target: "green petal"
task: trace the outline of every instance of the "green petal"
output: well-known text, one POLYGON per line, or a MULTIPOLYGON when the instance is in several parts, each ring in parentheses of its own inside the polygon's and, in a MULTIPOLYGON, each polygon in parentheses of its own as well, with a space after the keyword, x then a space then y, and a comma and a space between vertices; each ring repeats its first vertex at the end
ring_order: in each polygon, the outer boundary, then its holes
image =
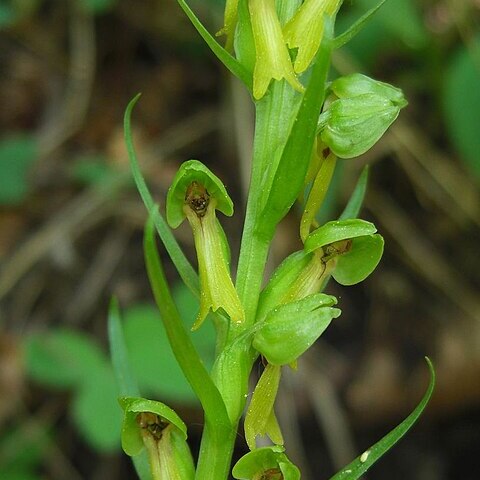
POLYGON ((382 235, 376 234, 359 237, 352 240, 352 245, 350 251, 337 257, 337 261, 336 266, 332 273, 332 275, 337 282, 346 286, 355 284, 361 282, 373 272, 378 264, 382 256, 384 247, 384 241, 382 235))
POLYGON ((254 73, 254 77, 253 94, 255 99, 259 99, 264 96, 272 79, 279 80, 283 78, 295 89, 302 92, 304 89, 302 85, 298 80, 295 74, 290 58, 288 50, 285 44, 280 23, 276 12, 274 0, 249 0, 249 7, 253 34, 256 52, 256 59, 254 73))
POLYGON ((355 238, 361 236, 374 234, 377 230, 374 224, 365 220, 357 219, 347 219, 328 222, 311 233, 305 242, 305 250, 307 253, 336 242, 355 238))
POLYGON ((221 180, 215 175, 204 165, 199 160, 189 160, 182 164, 176 174, 167 194, 166 213, 167 221, 172 228, 178 227, 183 221, 185 217, 185 213, 183 209, 186 202, 187 192, 193 183, 195 182, 205 189, 209 197, 216 199, 216 208, 227 216, 233 216, 233 203, 226 190, 221 180))
POLYGON ((278 431, 275 429, 270 437, 270 431, 268 427, 271 426, 271 418, 278 389, 281 375, 281 367, 268 364, 265 369, 256 386, 246 415, 244 424, 245 436, 248 446, 252 450, 256 448, 256 436, 269 435, 272 442, 275 439, 283 444, 283 439, 278 439, 278 431))

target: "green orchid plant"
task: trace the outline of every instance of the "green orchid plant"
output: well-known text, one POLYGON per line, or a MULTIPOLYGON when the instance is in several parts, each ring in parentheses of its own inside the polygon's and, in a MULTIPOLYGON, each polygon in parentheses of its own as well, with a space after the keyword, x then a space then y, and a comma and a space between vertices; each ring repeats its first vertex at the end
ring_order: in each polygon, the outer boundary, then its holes
MULTIPOLYGON (((164 218, 154 201, 139 168, 132 141, 131 115, 138 96, 129 103, 125 116, 125 134, 133 175, 148 212, 144 243, 147 272, 172 350, 185 376, 199 400, 204 413, 204 429, 198 457, 194 463, 187 441, 187 428, 175 412, 160 402, 142 398, 130 369, 117 302, 112 302, 109 320, 112 361, 117 374, 124 417, 122 443, 124 451, 131 456, 141 480, 224 480, 230 477, 248 480, 298 480, 301 472, 287 457, 281 427, 275 415, 275 403, 283 368, 301 368, 300 358, 341 314, 336 297, 322 293, 331 278, 345 286, 360 283, 374 271, 382 256, 385 241, 372 223, 358 218, 366 188, 368 172, 365 168, 341 216, 322 225, 317 219, 338 162, 351 160, 367 151, 378 141, 407 104, 401 90, 358 73, 329 80, 331 54, 353 39, 384 1, 363 16, 345 32, 335 35, 335 20, 343 0, 226 0, 224 23, 216 36, 225 36, 225 47, 213 37, 184 0, 177 1, 205 42, 224 66, 244 83, 255 106, 255 131, 250 183, 236 277, 231 274, 229 243, 217 214, 233 216, 233 204, 222 181, 198 160, 187 160, 180 167, 167 194, 164 218), (154 235, 158 234, 185 285, 199 298, 200 310, 190 333, 184 328, 165 277, 154 235), (277 227, 296 202, 301 212, 298 235, 304 247, 283 259, 268 281, 264 282, 266 260, 277 227), (207 371, 190 337, 201 333, 203 322, 213 322, 217 333, 216 358, 212 369, 207 371), (171 232, 185 220, 191 226, 197 257, 198 271, 189 262, 171 232), (245 414, 243 430, 249 451, 232 468, 231 459, 241 417, 245 414), (249 377, 256 360, 261 359, 264 368, 249 401, 249 377), (258 446, 258 437, 268 437, 271 446, 258 446)), ((432 376, 426 394, 412 413, 402 423, 332 478, 355 480, 398 441, 420 416, 432 395, 435 377, 431 362, 426 359, 432 376)))

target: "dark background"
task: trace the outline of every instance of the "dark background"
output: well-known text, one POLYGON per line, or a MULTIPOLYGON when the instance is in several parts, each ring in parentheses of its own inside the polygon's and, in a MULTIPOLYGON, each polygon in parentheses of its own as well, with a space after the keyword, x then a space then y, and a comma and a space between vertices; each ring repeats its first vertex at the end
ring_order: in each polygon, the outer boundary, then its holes
MULTIPOLYGON (((98 424, 95 416, 104 407, 106 420, 112 408, 99 405, 110 390, 91 370, 82 384, 54 377, 62 364, 83 362, 81 351, 65 347, 74 357, 52 363, 46 340, 60 331, 73 332, 107 356, 107 314, 110 297, 115 294, 125 310, 152 303, 142 257, 142 229, 147 214, 130 179, 121 122, 126 104, 138 91, 143 94, 134 114, 134 137, 143 170, 160 204, 179 162, 195 157, 208 164, 225 183, 235 202, 236 216, 223 222, 235 257, 239 245, 253 123, 252 105, 241 85, 231 79, 202 42, 174 0, 2 0, 0 12, 0 477, 10 480, 69 479, 134 479, 129 459, 120 452, 117 429, 98 424), (90 404, 81 395, 86 384, 93 386, 90 404)), ((424 355, 431 356, 437 370, 437 389, 425 414, 409 435, 368 473, 369 479, 477 480, 480 437, 480 345, 479 254, 480 96, 479 2, 475 0, 390 0, 371 25, 348 46, 335 54, 333 67, 342 74, 359 71, 401 87, 410 103, 377 146, 360 158, 341 162, 322 219, 333 219, 342 209, 364 164, 371 164, 370 184, 362 217, 375 222, 386 241, 385 255, 377 271, 361 285, 347 288, 330 283, 329 290, 338 297, 343 314, 299 364, 298 373, 285 369, 277 409, 289 455, 301 468, 305 479, 325 479, 399 423, 418 402, 429 380, 424 355)), ((187 393, 175 399, 176 386, 168 383, 155 397, 175 407, 188 424, 194 453, 198 448, 202 417, 187 393)), ((270 269, 298 247, 298 211, 293 211, 278 230, 270 261, 270 269)), ((218 30, 222 14, 222 0, 189 2, 212 32, 218 30)), ((346 0, 337 27, 340 32, 373 2, 346 0)), ((177 235, 188 256, 194 261, 191 233, 182 227, 177 235)), ((237 458, 246 449, 239 431, 237 458)), ((165 257, 172 284, 179 280, 165 257)))

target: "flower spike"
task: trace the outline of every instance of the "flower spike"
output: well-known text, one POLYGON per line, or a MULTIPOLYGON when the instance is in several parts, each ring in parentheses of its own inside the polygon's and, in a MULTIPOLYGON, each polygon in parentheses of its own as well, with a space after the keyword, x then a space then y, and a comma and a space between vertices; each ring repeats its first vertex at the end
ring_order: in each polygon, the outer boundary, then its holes
POLYGON ((264 96, 272 78, 280 81, 283 77, 296 90, 303 92, 304 88, 296 77, 282 33, 281 26, 276 12, 274 0, 249 0, 249 7, 256 52, 256 59, 254 71, 254 77, 253 92, 254 98, 258 100, 264 96))

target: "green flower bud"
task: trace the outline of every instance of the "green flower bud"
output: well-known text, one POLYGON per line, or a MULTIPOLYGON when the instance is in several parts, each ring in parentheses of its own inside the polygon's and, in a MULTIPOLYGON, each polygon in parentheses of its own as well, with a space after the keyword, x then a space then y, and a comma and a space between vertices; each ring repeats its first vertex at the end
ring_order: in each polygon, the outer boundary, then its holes
POLYGON ((133 456, 138 455, 143 448, 147 449, 153 480, 162 480, 167 478, 173 480, 193 480, 195 473, 192 457, 186 439, 186 426, 174 411, 162 403, 141 398, 123 397, 119 401, 124 411, 124 418, 122 430, 122 447, 128 455, 133 456))
POLYGON ((291 20, 285 26, 283 31, 285 40, 290 49, 298 48, 297 54, 294 65, 295 72, 300 73, 306 70, 312 61, 320 45, 323 36, 324 26, 324 15, 332 16, 336 14, 343 0, 305 0, 291 20))
POLYGON ((372 223, 358 219, 345 219, 327 223, 310 234, 305 243, 305 251, 316 253, 337 282, 343 285, 351 285, 361 282, 373 272, 382 257, 384 242, 383 237, 376 233, 376 228, 372 223))
POLYGON ((246 443, 252 451, 256 448, 256 435, 262 436, 267 435, 274 444, 283 445, 283 437, 274 412, 274 405, 279 385, 281 374, 281 367, 267 364, 256 386, 249 406, 246 415, 244 424, 246 443))
POLYGON ((234 466, 232 472, 233 477, 238 480, 300 480, 300 471, 287 457, 284 452, 284 448, 280 446, 269 446, 256 449, 243 456, 234 466))
POLYGON ((402 106, 387 98, 373 93, 366 93, 350 98, 340 98, 332 102, 326 111, 319 116, 319 125, 320 137, 323 143, 328 146, 333 153, 341 158, 351 158, 361 155, 370 149, 381 137, 398 116, 402 106))
POLYGON ((342 313, 339 309, 331 307, 338 302, 334 296, 318 293, 306 297, 300 300, 279 306, 271 311, 260 325, 253 338, 253 347, 261 353, 271 365, 286 365, 292 363, 314 343, 329 325, 332 319, 337 317, 342 313))
POLYGON ((244 409, 250 371, 249 364, 245 360, 250 349, 251 339, 241 339, 239 338, 220 353, 215 361, 212 371, 212 378, 224 400, 230 420, 235 424, 239 419, 244 409))
POLYGON ((276 12, 274 0, 249 0, 249 7, 253 34, 256 52, 256 59, 254 71, 254 75, 253 92, 254 98, 258 100, 264 96, 272 79, 279 80, 283 78, 295 89, 301 92, 305 89, 297 78, 295 74, 283 36, 281 26, 276 12))
POLYGON ((233 322, 240 323, 244 320, 244 312, 230 276, 228 264, 229 259, 225 236, 216 218, 215 210, 217 209, 230 217, 233 213, 233 204, 222 183, 211 171, 197 160, 190 160, 181 165, 167 194, 166 214, 168 223, 175 229, 186 217, 193 232, 198 261, 201 293, 200 300, 200 312, 192 328, 194 331, 202 324, 210 310, 217 311, 220 307, 228 314, 233 322))

